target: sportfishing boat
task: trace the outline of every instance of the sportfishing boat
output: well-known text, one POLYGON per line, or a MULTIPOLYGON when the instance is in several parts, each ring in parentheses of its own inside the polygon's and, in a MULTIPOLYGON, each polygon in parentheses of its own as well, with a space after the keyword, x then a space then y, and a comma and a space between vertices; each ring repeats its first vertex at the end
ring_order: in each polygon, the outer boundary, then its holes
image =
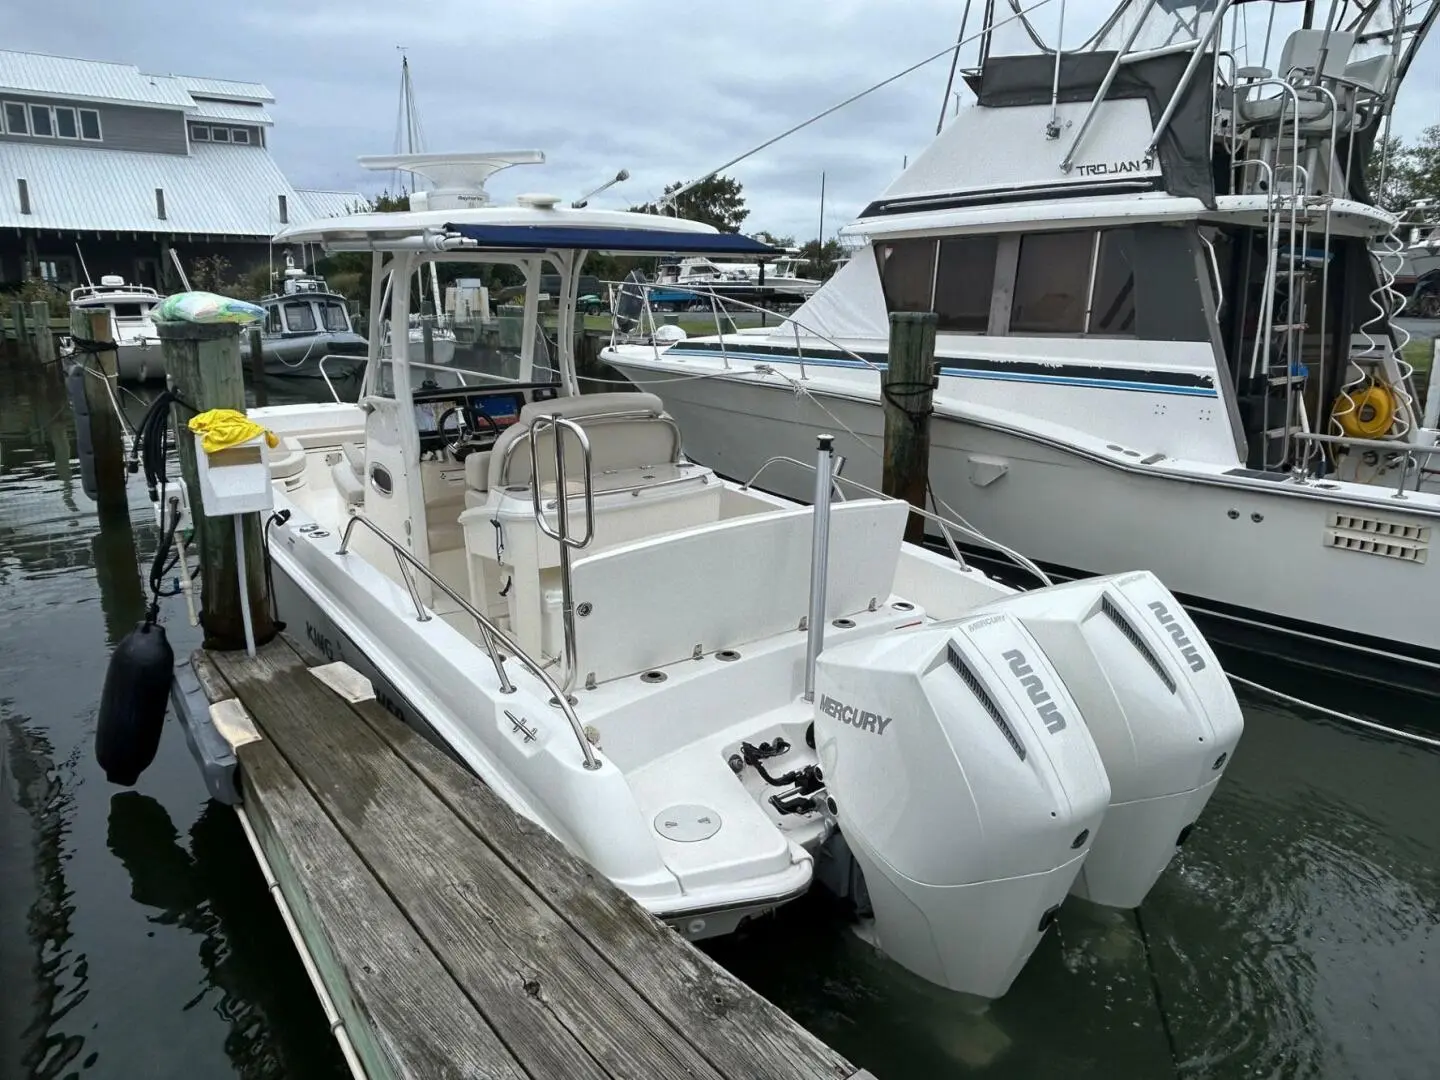
POLYGON ((70 291, 70 309, 88 313, 103 311, 109 315, 111 338, 116 343, 117 371, 121 380, 139 382, 164 379, 166 374, 162 352, 151 312, 163 300, 154 288, 127 284, 121 275, 103 275, 98 285, 91 282, 70 291))
MULTIPOLYGON (((1402 246, 1396 219, 1369 195, 1371 153, 1416 51, 1436 18, 1436 1, 1344 0, 1328 5, 1121 0, 1084 44, 1059 49, 1054 32, 1016 4, 986 3, 978 65, 963 75, 976 97, 844 232, 866 246, 781 326, 683 341, 620 337, 602 358, 660 397, 687 434, 687 452, 726 477, 750 478, 771 455, 799 456, 821 430, 834 432, 850 476, 878 486, 889 311, 936 312, 939 379, 931 428, 932 495, 989 540, 1024 552, 1055 576, 1076 577, 1147 566, 1218 634, 1239 643, 1434 692, 1440 688, 1440 568, 1427 558, 1440 514, 1436 431, 1423 429, 1392 284, 1402 246)), ((772 471, 765 486, 792 499, 809 497, 804 478, 772 471)), ((1045 10, 1079 40, 1061 5, 1045 10)))
POLYGON ((423 210, 322 220, 290 228, 275 239, 373 255, 370 354, 359 401, 257 408, 248 414, 282 438, 270 459, 276 506, 268 528, 278 614, 319 653, 368 677, 382 703, 441 742, 518 812, 543 825, 653 913, 693 939, 723 934, 822 883, 852 903, 859 923, 883 952, 936 984, 992 998, 1004 993, 1070 893, 1122 907, 1140 903, 1212 795, 1242 733, 1240 710, 1213 653, 1170 593, 1145 570, 1020 594, 953 558, 902 541, 911 506, 853 486, 831 505, 832 459, 823 439, 800 460, 772 463, 810 477, 814 508, 724 480, 684 455, 681 427, 653 394, 581 392, 571 347, 579 274, 588 253, 765 254, 754 240, 674 218, 568 207, 558 196, 530 194, 507 206, 489 205, 482 181, 517 155, 400 155, 389 165, 443 177, 423 210), (380 350, 382 320, 407 326, 415 281, 435 262, 518 266, 533 313, 545 273, 560 275, 558 378, 536 379, 535 320, 527 320, 517 379, 422 364, 407 336, 380 350))
MULTIPOLYGON (((266 376, 343 379, 356 377, 363 369, 368 349, 367 338, 353 332, 347 298, 330 289, 324 278, 307 272, 294 264, 293 255, 286 251, 280 291, 264 296, 259 303, 267 314, 260 338, 266 376)), ((242 335, 242 353, 248 365, 250 346, 249 335, 242 335)))

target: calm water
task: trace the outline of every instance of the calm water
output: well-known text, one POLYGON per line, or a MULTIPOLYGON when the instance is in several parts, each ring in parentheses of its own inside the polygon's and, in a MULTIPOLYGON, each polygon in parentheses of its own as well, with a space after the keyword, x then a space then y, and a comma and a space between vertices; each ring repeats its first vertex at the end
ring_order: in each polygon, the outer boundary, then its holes
MULTIPOLYGON (((1401 747, 1247 701, 1248 728, 1228 775, 1182 855, 1136 918, 1072 904, 1006 998, 982 1012, 935 991, 874 957, 817 900, 711 950, 722 962, 877 1077, 1112 1078, 1430 1078, 1440 1070, 1440 836, 1433 825, 1440 792, 1440 755, 1401 747)), ((318 1006, 232 814, 209 802, 180 735, 170 726, 155 763, 132 792, 109 786, 92 760, 94 715, 110 647, 142 617, 144 598, 134 548, 147 556, 154 541, 142 487, 132 483, 132 515, 101 527, 70 463, 75 439, 60 383, 0 358, 0 1077, 338 1077, 345 1073, 318 1006)), ((170 600, 164 619, 178 654, 197 643, 181 605, 170 600)), ((1325 700, 1344 709, 1364 706, 1333 687, 1325 700)))

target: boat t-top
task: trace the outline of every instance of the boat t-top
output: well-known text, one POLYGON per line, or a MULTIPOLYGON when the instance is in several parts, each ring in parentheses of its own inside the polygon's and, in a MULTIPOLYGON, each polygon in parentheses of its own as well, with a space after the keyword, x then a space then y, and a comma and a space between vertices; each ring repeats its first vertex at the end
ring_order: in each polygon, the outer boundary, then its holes
POLYGON ((1243 722, 1225 673, 1174 597, 1144 570, 1020 594, 946 554, 903 542, 912 506, 835 477, 825 439, 772 468, 808 475, 822 506, 806 506, 721 477, 687 458, 677 420, 647 391, 587 393, 572 351, 580 274, 589 253, 770 255, 757 241, 674 218, 569 206, 548 193, 493 205, 482 189, 487 175, 544 156, 530 151, 386 158, 437 183, 409 212, 341 217, 288 228, 275 241, 372 255, 369 357, 358 401, 269 407, 249 413, 282 439, 269 458, 277 510, 269 529, 278 616, 315 651, 368 677, 380 701, 448 748, 519 814, 541 824, 656 916, 694 940, 724 934, 821 884, 847 900, 867 937, 897 962, 941 986, 993 998, 1004 993, 1071 893, 1123 908, 1140 903, 1200 815, 1234 753, 1243 722), (524 275, 526 320, 516 377, 423 363, 407 334, 380 349, 382 322, 404 327, 430 264, 509 265, 524 275), (535 313, 545 275, 560 278, 554 371, 538 362, 535 313))
POLYGON ((140 382, 163 379, 166 372, 152 313, 163 298, 151 287, 127 284, 121 275, 103 275, 98 285, 92 282, 72 289, 70 293, 71 309, 87 313, 105 311, 109 317, 111 338, 116 346, 118 376, 121 380, 140 382))

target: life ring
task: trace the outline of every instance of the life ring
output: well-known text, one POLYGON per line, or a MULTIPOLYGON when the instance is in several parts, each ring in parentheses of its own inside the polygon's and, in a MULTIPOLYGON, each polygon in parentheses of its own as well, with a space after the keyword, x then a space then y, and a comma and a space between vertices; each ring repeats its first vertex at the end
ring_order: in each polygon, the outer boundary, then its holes
POLYGON ((1332 414, 1347 435, 1356 438, 1377 439, 1389 432, 1395 421, 1397 405, 1394 393, 1387 387, 1373 383, 1352 393, 1342 393, 1332 405, 1332 414))

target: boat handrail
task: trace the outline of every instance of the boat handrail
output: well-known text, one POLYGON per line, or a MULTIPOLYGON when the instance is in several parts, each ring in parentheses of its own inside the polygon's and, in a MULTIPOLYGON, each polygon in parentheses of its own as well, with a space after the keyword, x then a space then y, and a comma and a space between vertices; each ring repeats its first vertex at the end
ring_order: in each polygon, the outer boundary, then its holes
MULTIPOLYGON (((1388 451, 1397 453, 1418 454, 1429 457, 1440 453, 1440 445, 1428 445, 1397 440, 1371 439, 1361 437, 1305 432, 1295 432, 1294 437, 1297 441, 1320 444, 1337 445, 1347 449, 1388 451)), ((1399 481, 1393 498, 1404 498, 1405 483, 1409 468, 1401 468, 1399 481)), ((1419 490, 1420 479, 1417 474, 1415 491, 1419 490)), ((1305 461, 1310 460, 1307 453, 1305 461)))
MULTIPOLYGON (((662 412, 641 409, 591 414, 579 418, 587 427, 638 420, 651 420, 666 424, 673 436, 671 458, 668 464, 677 465, 682 461, 682 445, 680 427, 674 418, 662 412)), ((542 426, 539 419, 504 447, 501 454, 500 475, 502 487, 508 480, 508 474, 511 458, 522 442, 530 443, 533 471, 534 451, 534 436, 537 430, 549 426, 549 417, 542 426)), ((586 445, 587 461, 589 453, 588 439, 586 445)), ((537 473, 532 471, 532 484, 537 473)))
POLYGON ((352 511, 343 533, 337 554, 346 556, 352 532, 357 524, 362 524, 390 547, 397 560, 401 575, 416 609, 417 622, 429 621, 433 616, 426 610, 406 569, 407 564, 417 571, 476 621, 500 683, 500 693, 509 695, 517 691, 504 668, 504 657, 497 645, 502 646, 552 693, 552 701, 563 713, 582 750, 585 770, 596 770, 601 767, 569 698, 541 665, 527 654, 501 629, 382 529, 360 513, 352 511))
POLYGON ((531 489, 533 512, 538 531, 558 544, 561 582, 564 665, 561 701, 568 693, 578 677, 578 657, 571 555, 572 550, 583 549, 593 541, 595 532, 594 483, 592 450, 588 437, 580 423, 558 414, 536 417, 528 433, 531 468, 531 489), (571 532, 569 514, 569 492, 566 470, 564 434, 567 430, 574 435, 580 447, 585 518, 584 536, 578 538, 571 532), (542 507, 537 435, 548 428, 554 430, 554 460, 556 495, 556 524, 551 528, 542 507))
MULTIPOLYGON (((765 314, 774 314, 770 309, 723 294, 702 284, 686 284, 680 290, 694 295, 698 299, 709 297, 716 327, 715 336, 719 339, 721 359, 726 370, 730 370, 725 334, 720 325, 721 307, 727 307, 723 314, 730 322, 733 331, 737 331, 729 306, 765 314)), ((876 363, 799 320, 792 313, 782 315, 777 331, 790 324, 795 340, 795 350, 802 380, 807 378, 804 355, 800 340, 801 331, 878 374, 882 369, 876 363)), ((644 310, 641 326, 647 320, 652 328, 651 344, 657 354, 679 342, 660 343, 654 342, 653 331, 658 324, 650 304, 650 290, 670 291, 678 287, 674 283, 625 281, 604 283, 612 290, 637 289, 641 291, 644 310)), ((616 338, 616 326, 612 319, 611 348, 623 343, 616 338)), ((615 305, 612 298, 612 312, 615 305)))

